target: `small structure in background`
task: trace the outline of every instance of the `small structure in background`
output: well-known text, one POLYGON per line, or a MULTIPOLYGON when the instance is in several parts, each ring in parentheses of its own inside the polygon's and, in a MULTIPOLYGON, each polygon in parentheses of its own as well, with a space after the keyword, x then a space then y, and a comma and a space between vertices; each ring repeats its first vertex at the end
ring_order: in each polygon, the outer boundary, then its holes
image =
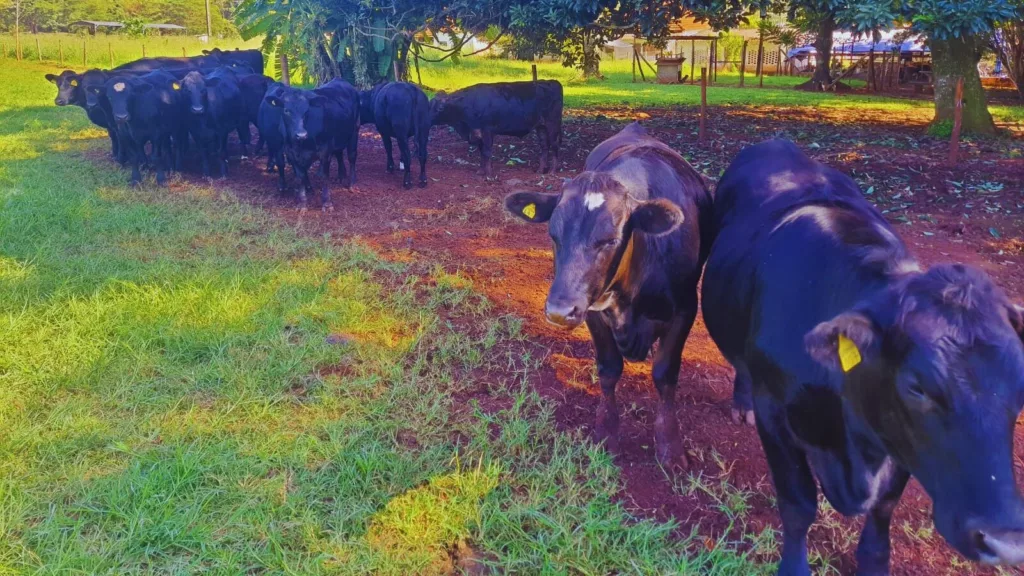
POLYGON ((681 57, 660 57, 656 60, 657 72, 657 82, 660 84, 674 84, 683 82, 682 71, 682 65, 686 59, 681 57))
POLYGON ((81 20, 73 22, 68 25, 68 30, 71 31, 76 28, 87 27, 91 35, 95 35, 99 29, 113 30, 117 30, 124 27, 124 24, 120 22, 100 21, 81 20))
POLYGON ((185 33, 187 29, 183 26, 174 24, 146 24, 142 27, 147 30, 155 30, 161 33, 185 33))
MULTIPOLYGON (((848 32, 836 32, 833 36, 832 62, 838 78, 858 77, 866 81, 869 88, 876 91, 900 85, 912 85, 915 92, 931 91, 933 83, 930 49, 925 45, 923 37, 908 34, 906 30, 894 29, 879 32, 878 42, 869 37, 861 37, 848 32)), ((815 65, 817 52, 813 46, 802 46, 791 49, 787 54, 788 60, 794 64, 794 68, 803 72, 813 71, 815 65)))

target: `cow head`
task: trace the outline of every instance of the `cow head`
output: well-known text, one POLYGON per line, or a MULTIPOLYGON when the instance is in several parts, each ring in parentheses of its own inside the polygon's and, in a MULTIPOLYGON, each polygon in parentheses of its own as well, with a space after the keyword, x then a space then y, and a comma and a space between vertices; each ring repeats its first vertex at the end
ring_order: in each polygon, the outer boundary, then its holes
POLYGON ((1024 400, 1024 348, 1019 337, 1024 329, 1021 312, 984 273, 957 264, 907 276, 884 294, 817 326, 804 340, 811 357, 843 375, 843 396, 889 453, 918 479, 934 501, 934 522, 944 538, 968 558, 994 564, 1024 563, 1024 504, 1014 482, 1013 429, 1024 400))
POLYGON ((310 92, 288 89, 266 97, 266 101, 272 106, 280 109, 286 136, 291 142, 304 142, 310 137, 307 125, 311 113, 322 108, 326 101, 326 97, 310 92))
POLYGON ((632 234, 661 235, 677 230, 685 217, 678 206, 664 199, 642 200, 635 198, 611 174, 584 172, 566 184, 559 194, 524 192, 513 193, 506 198, 505 205, 510 213, 530 223, 549 223, 549 232, 554 244, 555 278, 550 288, 545 309, 547 319, 554 324, 572 329, 583 322, 588 310, 602 310, 613 304, 613 293, 609 291, 615 280, 622 260, 631 247, 632 234))
POLYGON ((86 72, 81 75, 81 84, 85 97, 86 110, 93 111, 101 106, 105 97, 106 84, 109 77, 106 72, 94 69, 86 72))
POLYGON ((135 99, 153 89, 152 85, 136 78, 124 76, 115 76, 106 81, 104 94, 110 103, 112 116, 117 124, 122 125, 131 121, 131 114, 132 104, 135 99))
POLYGON ((431 121, 432 125, 444 125, 450 123, 452 114, 451 106, 453 98, 444 91, 438 91, 435 95, 430 104, 431 121))
POLYGON ((208 89, 216 84, 216 79, 206 79, 199 71, 195 71, 187 73, 180 83, 180 91, 187 102, 189 109, 189 113, 197 116, 205 114, 208 104, 208 89))
POLYGON ((379 85, 371 89, 367 90, 363 90, 359 92, 360 119, 363 124, 376 123, 375 117, 374 102, 379 90, 379 85))
POLYGON ((53 83, 57 86, 58 92, 54 102, 58 106, 66 106, 70 104, 84 105, 84 99, 82 98, 83 90, 81 84, 81 76, 69 70, 65 70, 58 75, 50 74, 45 75, 46 80, 53 83))

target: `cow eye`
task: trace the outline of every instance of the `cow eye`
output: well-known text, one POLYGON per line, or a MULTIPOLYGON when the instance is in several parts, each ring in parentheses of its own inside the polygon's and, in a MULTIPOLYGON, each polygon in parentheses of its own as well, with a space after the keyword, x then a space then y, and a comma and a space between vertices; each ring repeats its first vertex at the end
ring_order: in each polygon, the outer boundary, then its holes
POLYGON ((613 246, 617 244, 619 240, 616 238, 610 238, 601 240, 594 243, 594 249, 602 250, 613 246))
POLYGON ((908 404, 912 407, 923 412, 936 408, 943 408, 945 404, 942 399, 933 394, 928 391, 918 378, 914 377, 904 382, 902 388, 903 394, 908 404))

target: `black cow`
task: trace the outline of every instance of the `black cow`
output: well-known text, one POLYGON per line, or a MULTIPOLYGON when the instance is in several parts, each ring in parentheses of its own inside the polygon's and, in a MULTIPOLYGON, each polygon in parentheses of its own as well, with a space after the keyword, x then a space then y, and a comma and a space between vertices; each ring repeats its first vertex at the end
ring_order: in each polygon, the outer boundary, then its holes
POLYGON ((228 65, 233 65, 237 64, 242 65, 250 69, 252 73, 263 74, 264 70, 264 58, 262 52, 256 49, 225 51, 218 48, 210 50, 204 50, 202 54, 215 58, 219 61, 228 65))
POLYGON ((392 145, 392 137, 397 140, 400 153, 400 166, 404 173, 404 188, 412 188, 411 166, 411 155, 409 145, 409 138, 414 136, 420 165, 419 187, 427 186, 426 166, 431 119, 430 103, 424 92, 414 84, 402 82, 393 82, 378 85, 372 89, 360 93, 360 119, 363 124, 375 124, 381 136, 387 155, 387 173, 393 173, 395 168, 392 145))
POLYGON ((469 143, 480 148, 481 158, 480 174, 490 177, 494 175, 491 163, 494 135, 524 137, 536 129, 541 149, 539 173, 557 172, 559 165, 559 150, 562 134, 563 89, 558 81, 539 81, 484 84, 474 85, 450 94, 438 93, 432 103, 432 125, 450 125, 469 143))
POLYGON ((942 265, 923 272, 884 218, 863 197, 852 179, 810 159, 789 141, 771 141, 742 150, 720 180, 715 199, 716 238, 703 279, 703 312, 709 333, 741 377, 751 379, 756 424, 773 477, 785 535, 779 574, 809 576, 806 536, 818 508, 815 476, 831 506, 845 515, 868 514, 857 552, 858 574, 889 574, 889 521, 910 476, 916 476, 933 500, 935 525, 946 540, 968 558, 989 563, 1018 563, 1024 560, 1024 504, 1014 482, 1013 430, 1024 399, 1024 352, 1021 313, 983 272, 959 265, 942 265))
MULTIPOLYGON (((246 125, 244 131, 240 126, 238 136, 243 148, 243 152, 247 152, 247 148, 251 141, 251 132, 249 128, 250 124, 258 127, 259 110, 269 87, 274 81, 270 78, 261 74, 244 74, 237 77, 237 84, 240 91, 243 105, 243 113, 246 125)), ((261 138, 253 154, 258 154, 264 143, 261 138)))
MULTIPOLYGON (((335 79, 315 89, 314 93, 328 97, 331 104, 327 109, 328 132, 334 137, 330 147, 339 164, 339 179, 347 188, 355 185, 357 180, 356 169, 360 123, 360 108, 359 91, 346 81, 339 79, 335 79), (347 152, 349 167, 347 175, 343 162, 343 155, 347 152)), ((326 162, 322 161, 323 176, 329 177, 330 167, 330 158, 326 157, 326 162)))
POLYGON ((279 175, 279 191, 286 192, 285 167, 285 152, 286 135, 283 120, 282 94, 288 89, 283 84, 273 83, 268 88, 266 95, 261 102, 258 113, 257 122, 261 143, 266 145, 268 159, 266 171, 271 172, 276 168, 279 175))
MULTIPOLYGON (((322 210, 326 211, 333 210, 328 181, 331 155, 337 155, 339 163, 339 177, 345 181, 345 170, 342 154, 345 149, 341 144, 343 140, 347 143, 358 127, 358 97, 353 88, 348 97, 343 86, 330 84, 314 91, 300 90, 282 86, 266 98, 269 104, 280 109, 285 139, 285 154, 294 171, 302 180, 297 194, 301 207, 306 209, 307 193, 313 192, 308 172, 314 161, 319 160, 324 178, 321 193, 322 210), (354 123, 355 129, 345 124, 354 123), (353 98, 352 102, 347 102, 347 98, 353 98)), ((355 177, 354 156, 349 155, 352 166, 352 179, 355 177)), ((283 182, 283 167, 280 174, 283 182)))
POLYGON ((194 70, 202 68, 213 68, 222 64, 218 57, 205 55, 192 57, 165 57, 143 58, 112 68, 111 73, 138 72, 147 72, 165 69, 185 69, 194 70))
POLYGON ((548 222, 555 249, 555 278, 548 294, 545 311, 548 321, 570 329, 586 322, 594 342, 603 402, 597 414, 597 436, 615 447, 618 425, 615 388, 623 370, 623 360, 644 361, 657 340, 652 375, 661 399, 655 425, 657 456, 664 465, 686 465, 673 404, 683 348, 698 310, 697 285, 710 246, 712 197, 698 174, 672 149, 650 136, 636 122, 597 147, 588 157, 585 172, 568 182, 558 194, 519 192, 506 197, 505 205, 511 213, 531 223, 548 222))
POLYGON ((110 114, 109 102, 105 102, 105 97, 101 94, 107 78, 105 73, 99 70, 91 70, 79 75, 71 70, 66 70, 57 75, 49 74, 45 76, 47 80, 57 85, 58 93, 54 103, 58 106, 66 106, 71 105, 78 106, 85 110, 90 121, 97 126, 106 130, 111 141, 112 156, 120 160, 116 127, 110 114))
POLYGON ((221 177, 226 179, 228 161, 227 144, 228 136, 232 130, 237 130, 240 135, 248 132, 248 123, 245 117, 241 93, 236 83, 229 78, 204 77, 200 72, 191 72, 182 79, 181 84, 184 95, 188 102, 187 124, 189 132, 199 148, 204 176, 210 177, 209 157, 212 153, 217 159, 221 177))
POLYGON ((115 75, 106 80, 104 93, 111 107, 111 113, 117 129, 119 144, 132 164, 131 185, 141 184, 140 164, 146 159, 145 145, 151 143, 156 161, 158 185, 166 183, 165 172, 171 153, 171 138, 181 120, 176 115, 178 94, 173 85, 176 79, 164 73, 157 71, 143 76, 115 75))

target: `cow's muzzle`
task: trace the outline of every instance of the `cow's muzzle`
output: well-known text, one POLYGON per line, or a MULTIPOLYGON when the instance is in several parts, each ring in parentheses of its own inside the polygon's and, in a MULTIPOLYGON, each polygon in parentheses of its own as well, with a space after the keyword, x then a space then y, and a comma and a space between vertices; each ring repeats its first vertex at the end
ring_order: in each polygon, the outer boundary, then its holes
POLYGON ((545 316, 549 323, 564 328, 570 329, 578 327, 585 319, 586 308, 569 302, 548 300, 545 307, 545 316))
POLYGON ((190 111, 194 114, 198 114, 196 115, 202 114, 205 112, 205 108, 201 106, 192 106, 190 111))

